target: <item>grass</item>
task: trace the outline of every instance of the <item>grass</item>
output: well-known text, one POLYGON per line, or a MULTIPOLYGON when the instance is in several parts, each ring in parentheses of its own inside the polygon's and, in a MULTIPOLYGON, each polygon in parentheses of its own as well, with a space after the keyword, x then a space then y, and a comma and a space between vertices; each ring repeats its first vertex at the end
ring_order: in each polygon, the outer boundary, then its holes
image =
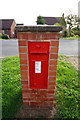
MULTIPOLYGON (((56 96, 57 114, 57 118, 78 118, 78 99, 79 101, 78 96, 78 79, 77 74, 78 74, 74 67, 68 64, 67 62, 63 61, 63 58, 66 56, 59 55, 59 59, 57 73, 57 83, 56 96)), ((4 58, 2 61, 2 80, 3 88, 2 86, 3 94, 2 99, 3 107, 3 111, 2 115, 3 115, 3 120, 4 120, 4 118, 12 118, 14 117, 16 112, 20 107, 22 103, 21 102, 21 87, 20 72, 19 61, 19 57, 10 57, 8 58, 4 58)))
POLYGON ((80 39, 80 37, 61 37, 61 39, 80 39))
POLYGON ((19 57, 11 57, 7 58, 4 58, 2 61, 2 92, 3 90, 2 97, 2 105, 3 109, 2 112, 3 120, 5 119, 3 118, 10 118, 14 117, 14 116, 16 112, 19 108, 21 105, 21 87, 20 74, 19 59, 19 57))
POLYGON ((68 63, 64 61, 63 62, 63 58, 66 56, 61 56, 60 54, 58 62, 57 75, 57 80, 56 95, 55 93, 56 98, 57 112, 57 118, 69 119, 72 118, 70 119, 74 118, 75 120, 79 118, 78 108, 79 106, 78 107, 79 98, 79 94, 78 89, 79 91, 78 80, 78 73, 76 69, 68 63))

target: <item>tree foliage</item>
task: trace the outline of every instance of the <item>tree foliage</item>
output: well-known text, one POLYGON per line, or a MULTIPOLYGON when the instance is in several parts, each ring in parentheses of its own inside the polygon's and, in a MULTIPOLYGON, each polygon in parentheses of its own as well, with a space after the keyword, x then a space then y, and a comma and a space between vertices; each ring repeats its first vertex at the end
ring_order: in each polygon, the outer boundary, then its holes
POLYGON ((69 15, 65 17, 66 23, 68 28, 68 32, 69 36, 73 36, 73 32, 74 34, 73 29, 74 28, 76 27, 78 32, 80 22, 80 18, 76 15, 73 15, 72 13, 70 14, 69 15))
POLYGON ((43 16, 38 16, 37 18, 37 22, 36 20, 37 24, 45 25, 43 24, 45 24, 45 20, 41 17, 43 16))

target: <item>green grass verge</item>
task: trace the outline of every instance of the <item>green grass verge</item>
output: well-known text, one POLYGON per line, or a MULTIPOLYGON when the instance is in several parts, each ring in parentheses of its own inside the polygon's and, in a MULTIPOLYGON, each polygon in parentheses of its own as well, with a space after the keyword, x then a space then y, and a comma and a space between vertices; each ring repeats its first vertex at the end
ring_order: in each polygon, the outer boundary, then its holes
POLYGON ((80 37, 61 37, 61 39, 80 39, 80 37))
MULTIPOLYGON (((57 118, 77 118, 79 117, 78 112, 78 87, 78 79, 77 74, 78 74, 74 67, 68 64, 67 62, 63 61, 63 58, 66 56, 59 55, 57 74, 57 86, 56 93, 55 98, 56 96, 57 113, 57 118)), ((2 104, 3 102, 3 119, 6 118, 10 118, 14 117, 16 112, 20 107, 22 103, 21 102, 21 87, 20 72, 19 61, 19 57, 10 57, 8 58, 4 58, 2 61, 2 73, 3 95, 2 100, 3 98, 2 104)))
POLYGON ((78 89, 79 91, 78 80, 78 73, 76 69, 68 63, 62 60, 64 59, 62 58, 66 57, 61 55, 60 54, 58 62, 57 75, 57 84, 55 97, 56 97, 57 113, 57 118, 70 119, 74 118, 75 120, 78 119, 79 119, 79 113, 78 109, 79 105, 78 107, 79 98, 79 94, 78 89))
POLYGON ((5 119, 3 118, 10 118, 14 117, 15 114, 18 109, 20 108, 21 104, 21 87, 20 72, 19 61, 19 57, 11 57, 7 58, 4 58, 2 61, 2 92, 3 90, 2 95, 2 112, 3 120, 5 119))

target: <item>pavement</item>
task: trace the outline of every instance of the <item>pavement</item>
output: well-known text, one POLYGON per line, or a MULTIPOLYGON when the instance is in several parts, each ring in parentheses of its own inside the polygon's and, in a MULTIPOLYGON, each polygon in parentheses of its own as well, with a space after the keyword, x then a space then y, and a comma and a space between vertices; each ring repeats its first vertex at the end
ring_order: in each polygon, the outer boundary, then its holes
POLYGON ((60 39, 59 48, 59 54, 65 55, 68 56, 78 56, 79 51, 80 49, 77 49, 80 47, 78 47, 80 43, 80 40, 76 39, 70 39, 72 40, 66 39, 60 39))
MULTIPOLYGON (((65 39, 60 39, 59 48, 59 54, 65 55, 68 56, 78 56, 78 51, 80 54, 80 50, 78 50, 78 46, 80 45, 80 40, 76 39, 69 40, 65 39)), ((16 39, 12 39, 10 40, 0 40, 0 58, 6 57, 15 56, 19 55, 18 46, 18 40, 16 39)))

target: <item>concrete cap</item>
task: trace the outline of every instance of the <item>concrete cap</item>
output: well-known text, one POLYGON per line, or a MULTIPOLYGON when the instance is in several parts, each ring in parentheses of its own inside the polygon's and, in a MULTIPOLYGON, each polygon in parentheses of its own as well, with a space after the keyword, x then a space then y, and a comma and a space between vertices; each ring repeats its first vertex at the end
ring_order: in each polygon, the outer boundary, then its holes
POLYGON ((15 30, 18 32, 58 32, 62 31, 62 26, 58 26, 50 25, 37 25, 35 26, 16 26, 15 30))

